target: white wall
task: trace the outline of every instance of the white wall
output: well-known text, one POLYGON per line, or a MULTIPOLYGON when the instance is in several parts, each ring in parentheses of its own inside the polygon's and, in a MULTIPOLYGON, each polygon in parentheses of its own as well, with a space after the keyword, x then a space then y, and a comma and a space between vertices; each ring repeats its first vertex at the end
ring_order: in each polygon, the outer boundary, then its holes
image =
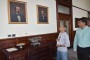
POLYGON ((77 18, 88 17, 88 12, 77 8, 73 7, 73 30, 77 30, 79 28, 75 28, 75 18, 77 18))
POLYGON ((72 7, 73 17, 73 30, 77 30, 77 28, 75 28, 75 18, 88 17, 88 12, 86 12, 89 11, 90 11, 90 0, 72 0, 72 2, 73 6, 75 6, 83 9, 85 9, 83 10, 82 10, 74 7, 72 7), (88 10, 86 11, 83 11, 85 10, 88 10))
MULTIPOLYGON (((0 30, 0 39, 7 38, 9 37, 6 35, 12 34, 16 34, 16 37, 25 36, 29 35, 33 35, 44 34, 57 32, 56 16, 56 1, 54 0, 25 0, 27 2, 27 13, 28 19, 27 17, 28 21, 28 24, 9 24, 8 21, 8 2, 7 4, 8 0, 0 0, 0 27, 1 25, 0 30), (36 5, 40 5, 47 6, 49 9, 49 24, 37 24, 37 16, 36 5)), ((25 1, 23 0, 21 0, 23 1, 25 1)))
POLYGON ((75 6, 79 7, 86 10, 90 11, 90 0, 72 0, 72 4, 75 6))

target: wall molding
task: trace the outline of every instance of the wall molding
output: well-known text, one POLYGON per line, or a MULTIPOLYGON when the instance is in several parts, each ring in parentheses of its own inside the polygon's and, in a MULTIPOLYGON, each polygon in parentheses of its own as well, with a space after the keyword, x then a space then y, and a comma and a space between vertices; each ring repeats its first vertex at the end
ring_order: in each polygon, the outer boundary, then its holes
POLYGON ((87 10, 76 6, 72 5, 72 7, 74 7, 85 11, 90 12, 90 11, 87 10))
POLYGON ((45 36, 50 35, 57 34, 57 32, 53 33, 44 34, 34 35, 23 36, 19 37, 18 37, 6 38, 0 39, 0 41, 4 40, 15 39, 23 38, 32 37, 41 36, 45 36))

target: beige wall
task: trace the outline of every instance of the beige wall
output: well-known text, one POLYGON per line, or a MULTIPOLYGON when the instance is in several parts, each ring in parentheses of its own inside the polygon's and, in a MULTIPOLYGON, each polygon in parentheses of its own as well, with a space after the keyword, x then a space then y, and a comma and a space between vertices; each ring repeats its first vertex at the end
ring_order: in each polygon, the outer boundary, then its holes
POLYGON ((90 0, 72 0, 72 4, 75 6, 79 7, 86 10, 90 11, 90 0))
POLYGON ((57 28, 56 15, 56 1, 54 0, 21 0, 27 2, 27 13, 28 19, 27 17, 28 21, 28 24, 9 24, 8 21, 8 2, 7 4, 8 0, 0 0, 0 26, 1 24, 0 31, 0 39, 7 38, 8 38, 8 35, 11 34, 16 34, 16 37, 25 36, 32 35, 45 34, 57 32, 57 28), (49 16, 48 14, 49 18, 49 24, 37 24, 37 16, 36 5, 40 5, 47 6, 49 11, 49 16))
POLYGON ((73 17, 73 30, 77 30, 79 28, 75 28, 75 18, 88 17, 88 12, 86 12, 89 11, 90 11, 90 0, 72 0, 72 2, 73 6, 77 6, 76 7, 72 7, 73 17), (79 9, 80 8, 85 9, 84 10, 79 9), (83 11, 85 10, 88 10, 86 11, 83 11), (78 7, 79 7, 79 8, 75 8, 78 7))

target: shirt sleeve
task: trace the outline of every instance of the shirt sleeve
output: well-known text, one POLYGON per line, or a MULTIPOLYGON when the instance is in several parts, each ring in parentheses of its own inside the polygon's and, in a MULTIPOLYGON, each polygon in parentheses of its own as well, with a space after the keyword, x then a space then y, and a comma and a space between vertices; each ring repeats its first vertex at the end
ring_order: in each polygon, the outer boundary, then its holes
POLYGON ((77 36, 77 32, 76 32, 73 44, 73 47, 74 51, 77 51, 77 47, 78 41, 77 36))
POLYGON ((68 34, 66 34, 65 39, 65 47, 70 47, 70 42, 68 34))

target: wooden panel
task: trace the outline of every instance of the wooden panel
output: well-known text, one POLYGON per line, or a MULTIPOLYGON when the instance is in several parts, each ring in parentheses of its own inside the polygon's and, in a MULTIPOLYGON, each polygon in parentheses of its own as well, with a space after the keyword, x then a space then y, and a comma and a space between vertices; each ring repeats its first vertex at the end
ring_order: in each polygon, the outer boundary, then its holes
POLYGON ((72 31, 72 35, 71 39, 70 43, 71 41, 71 47, 73 47, 73 43, 76 31, 72 31))
POLYGON ((35 37, 41 37, 42 41, 47 40, 56 40, 56 39, 58 35, 57 33, 53 33, 49 34, 44 34, 40 35, 28 36, 22 37, 10 38, 4 39, 0 39, 0 47, 3 48, 7 48, 17 46, 15 45, 22 42, 27 44, 27 46, 30 42, 29 43, 28 38, 35 37))
POLYGON ((8 39, 10 40, 6 40, 0 41, 0 47, 3 48, 7 48, 15 46, 16 42, 14 39, 8 39))
MULTIPOLYGON (((4 39, 0 39, 0 49, 1 47, 0 52, 0 60, 3 60, 3 52, 2 54, 1 49, 3 49, 11 47, 15 47, 17 43, 21 43, 22 42, 27 44, 28 46, 30 42, 29 43, 28 38, 37 37, 41 37, 42 38, 41 42, 45 42, 44 43, 48 41, 48 45, 49 44, 52 42, 57 42, 55 41, 58 36, 58 34, 56 33, 52 33, 50 34, 44 34, 40 35, 28 36, 22 37, 10 38, 4 39)), ((19 58, 18 57, 18 59, 19 59, 19 58)), ((43 59, 44 59, 44 58, 43 57, 43 59)))
POLYGON ((72 0, 58 0, 58 4, 64 5, 65 6, 70 7, 72 3, 72 0))
POLYGON ((66 14, 58 13, 58 17, 59 15, 58 20, 70 20, 71 19, 71 15, 66 14))
POLYGON ((2 51, 4 55, 4 58, 6 58, 2 60, 47 60, 48 57, 48 60, 53 60, 53 57, 57 56, 56 55, 56 41, 54 40, 49 40, 47 41, 45 40, 41 42, 40 46, 33 46, 29 45, 26 47, 24 47, 21 49, 17 47, 15 47, 19 50, 12 52, 8 52, 6 49, 2 49, 2 51))
POLYGON ((4 57, 2 52, 0 48, 0 60, 4 60, 4 57))

